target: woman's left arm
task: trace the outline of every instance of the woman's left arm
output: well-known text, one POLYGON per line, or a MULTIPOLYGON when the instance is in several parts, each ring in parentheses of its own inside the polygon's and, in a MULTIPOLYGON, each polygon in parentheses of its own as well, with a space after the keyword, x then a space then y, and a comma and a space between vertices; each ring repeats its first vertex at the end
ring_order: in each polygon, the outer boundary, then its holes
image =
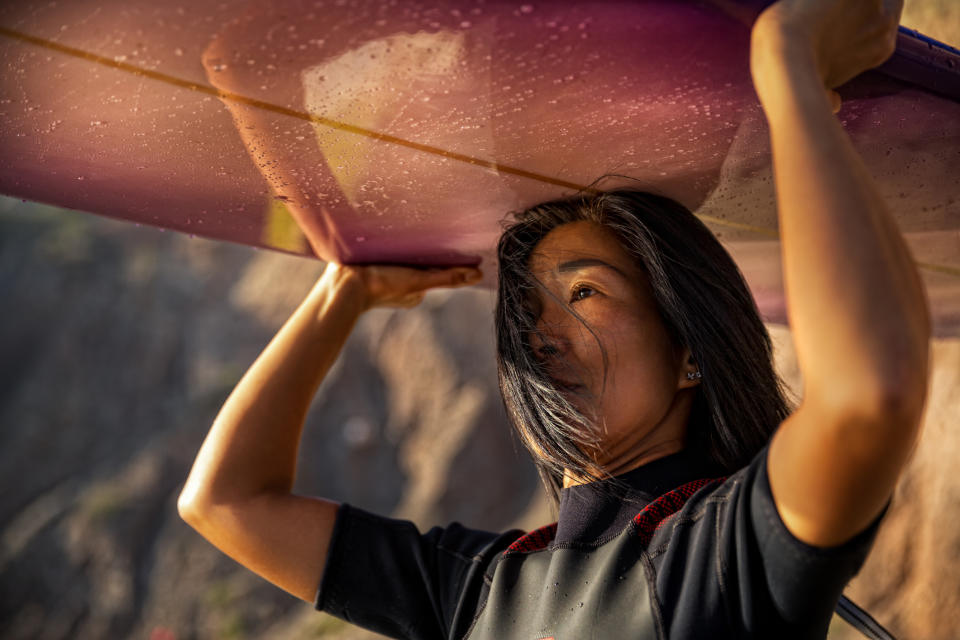
POLYGON ((927 389, 930 318, 922 281, 900 233, 869 172, 834 115, 839 99, 830 89, 883 62, 893 53, 902 0, 885 9, 883 0, 783 0, 762 13, 752 31, 751 70, 770 128, 788 314, 805 387, 801 406, 778 428, 768 451, 768 474, 776 506, 787 528, 802 541, 822 548, 843 543, 868 526, 888 501, 918 436, 927 389))

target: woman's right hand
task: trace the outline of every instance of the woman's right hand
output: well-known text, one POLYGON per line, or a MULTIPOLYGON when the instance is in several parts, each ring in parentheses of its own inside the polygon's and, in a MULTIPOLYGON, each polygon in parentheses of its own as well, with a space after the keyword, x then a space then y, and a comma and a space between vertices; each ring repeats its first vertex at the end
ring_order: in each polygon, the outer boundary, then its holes
POLYGON ((323 275, 337 279, 344 278, 360 289, 363 311, 378 307, 396 307, 407 308, 415 306, 422 301, 427 290, 439 287, 457 287, 475 284, 482 279, 481 269, 474 267, 430 268, 425 269, 390 265, 344 265, 330 262, 323 275))
MULTIPOLYGON (((814 66, 832 102, 834 113, 840 109, 840 96, 833 90, 860 74, 881 64, 893 55, 896 45, 898 26, 903 7, 903 0, 779 0, 766 8, 756 19, 751 36, 751 70, 758 93, 762 91, 770 55, 786 56, 790 65, 804 64, 808 57, 814 66)), ((775 64, 774 73, 780 73, 775 64)))

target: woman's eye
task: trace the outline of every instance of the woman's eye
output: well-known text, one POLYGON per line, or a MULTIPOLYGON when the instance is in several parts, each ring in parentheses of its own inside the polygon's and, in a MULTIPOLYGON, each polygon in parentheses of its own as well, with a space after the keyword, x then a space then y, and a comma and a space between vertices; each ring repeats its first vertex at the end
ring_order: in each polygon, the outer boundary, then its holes
POLYGON ((590 296, 596 291, 593 288, 585 285, 579 285, 573 288, 571 302, 578 301, 590 296))

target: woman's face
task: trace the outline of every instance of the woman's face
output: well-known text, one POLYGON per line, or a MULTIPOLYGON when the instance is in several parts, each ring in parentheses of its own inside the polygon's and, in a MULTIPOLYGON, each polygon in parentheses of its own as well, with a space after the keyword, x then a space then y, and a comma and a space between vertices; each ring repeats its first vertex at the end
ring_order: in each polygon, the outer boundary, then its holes
POLYGON ((597 223, 582 221, 556 227, 535 246, 528 263, 535 277, 554 295, 539 292, 533 301, 543 339, 531 335, 531 346, 553 379, 562 387, 573 404, 588 417, 597 417, 600 424, 604 454, 600 461, 613 473, 620 473, 682 448, 695 385, 699 382, 687 380, 685 373, 695 371, 697 366, 689 361, 690 349, 675 350, 657 309, 650 283, 609 229, 597 223), (593 330, 593 334, 559 304, 558 300, 570 305, 593 330), (606 385, 601 344, 608 354, 606 385))

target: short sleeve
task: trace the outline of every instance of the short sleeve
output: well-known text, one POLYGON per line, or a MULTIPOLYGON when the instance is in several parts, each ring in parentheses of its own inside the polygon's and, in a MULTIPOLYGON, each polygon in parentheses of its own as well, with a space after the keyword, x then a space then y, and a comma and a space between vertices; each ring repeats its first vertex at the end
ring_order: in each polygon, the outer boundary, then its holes
POLYGON ((886 509, 864 530, 843 544, 828 548, 816 547, 799 540, 789 531, 779 515, 771 491, 767 467, 766 446, 739 478, 740 487, 734 487, 725 505, 728 513, 720 515, 719 524, 731 534, 718 550, 727 575, 720 578, 727 583, 728 594, 735 606, 734 614, 746 631, 760 634, 776 632, 784 637, 824 637, 831 617, 844 588, 860 569, 869 552, 886 509))
POLYGON ((510 535, 470 529, 454 522, 446 527, 434 527, 423 535, 412 522, 376 515, 343 503, 339 508, 323 576, 316 595, 315 608, 367 629, 394 638, 425 640, 446 639, 458 613, 470 604, 465 602, 471 583, 481 581, 485 563, 495 554, 498 547, 509 544, 510 535))

